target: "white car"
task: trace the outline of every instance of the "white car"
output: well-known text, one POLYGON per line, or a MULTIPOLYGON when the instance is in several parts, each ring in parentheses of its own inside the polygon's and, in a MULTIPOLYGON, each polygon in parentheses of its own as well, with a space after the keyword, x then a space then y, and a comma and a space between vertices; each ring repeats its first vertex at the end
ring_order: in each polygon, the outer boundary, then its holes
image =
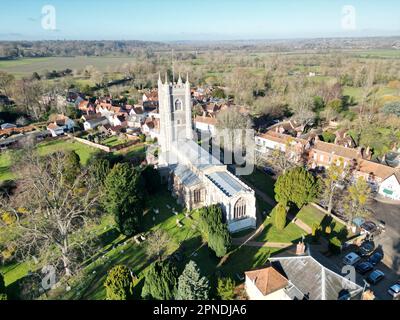
POLYGON ((361 257, 357 254, 353 252, 352 252, 348 254, 343 258, 343 262, 345 265, 349 265, 351 266, 355 264, 361 260, 361 257))
POLYGON ((392 286, 391 286, 388 291, 389 294, 394 298, 396 298, 400 296, 400 284, 396 284, 392 286))

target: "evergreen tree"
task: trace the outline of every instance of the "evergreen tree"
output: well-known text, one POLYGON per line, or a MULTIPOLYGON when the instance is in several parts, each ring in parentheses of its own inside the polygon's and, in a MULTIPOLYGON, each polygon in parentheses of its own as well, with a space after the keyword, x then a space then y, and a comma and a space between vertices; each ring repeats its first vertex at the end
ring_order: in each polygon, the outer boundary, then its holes
POLYGON ((96 180, 102 184, 104 184, 106 178, 111 169, 111 166, 109 160, 102 158, 95 158, 90 164, 90 170, 91 174, 95 177, 96 180))
POLYGON ((200 228, 203 234, 204 240, 208 242, 208 246, 213 250, 218 257, 222 257, 227 253, 229 248, 231 244, 231 237, 227 227, 227 224, 222 221, 223 215, 221 207, 218 205, 211 205, 211 206, 200 209, 200 228))
POLYGON ((117 163, 108 174, 104 184, 105 190, 105 196, 103 199, 103 205, 107 212, 114 215, 117 226, 121 233, 127 236, 130 236, 139 231, 140 222, 143 215, 144 206, 143 183, 141 177, 140 172, 131 167, 131 165, 127 163, 117 163))
POLYGON ((178 280, 178 284, 177 297, 178 300, 207 300, 209 297, 209 282, 206 277, 201 277, 200 272, 195 262, 191 260, 185 267, 184 271, 183 271, 178 280))
POLYGON ((278 203, 274 209, 274 213, 275 225, 276 229, 281 230, 282 230, 285 228, 286 224, 287 213, 286 209, 286 205, 281 203, 278 203))
POLYGON ((142 171, 142 176, 145 182, 146 191, 150 194, 154 194, 160 190, 161 182, 161 178, 157 169, 156 169, 151 165, 147 165, 142 171))
POLYGON ((80 162, 80 158, 78 154, 74 151, 70 151, 66 153, 65 152, 64 161, 64 176, 67 183, 73 183, 78 175, 80 174, 81 170, 80 162))
POLYGON ((234 293, 235 287, 235 281, 230 278, 221 279, 218 279, 218 284, 217 291, 218 295, 221 299, 222 300, 234 300, 235 296, 235 291, 234 293))
POLYGON ((315 199, 319 191, 319 187, 318 180, 312 176, 312 174, 302 167, 296 167, 289 170, 278 178, 275 187, 275 197, 278 202, 289 204, 295 204, 299 208, 303 207, 302 206, 311 202, 315 199))
POLYGON ((144 285, 142 291, 142 296, 144 299, 171 300, 175 298, 176 294, 178 277, 178 273, 176 268, 170 261, 166 260, 167 261, 157 261, 152 264, 149 268, 146 274, 145 279, 144 285))
POLYGON ((127 300, 132 298, 133 294, 133 278, 131 274, 129 269, 125 266, 121 265, 117 265, 110 270, 105 281, 104 285, 106 289, 106 300, 127 300))

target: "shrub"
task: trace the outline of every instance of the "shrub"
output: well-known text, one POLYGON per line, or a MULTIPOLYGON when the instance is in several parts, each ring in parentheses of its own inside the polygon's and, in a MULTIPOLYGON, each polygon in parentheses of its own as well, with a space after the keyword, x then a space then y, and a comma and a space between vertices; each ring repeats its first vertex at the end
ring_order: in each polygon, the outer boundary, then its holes
POLYGON ((281 230, 282 230, 285 228, 286 224, 287 211, 286 210, 286 205, 282 203, 278 203, 276 207, 274 208, 275 220, 275 225, 276 229, 281 230))
POLYGON ((104 285, 106 289, 106 300, 127 300, 132 298, 133 292, 133 282, 134 280, 132 276, 128 267, 121 265, 117 265, 110 270, 105 281, 104 285))
POLYGON ((235 296, 235 291, 234 293, 235 285, 235 281, 230 278, 221 278, 223 279, 218 279, 218 283, 217 292, 219 297, 223 300, 234 300, 235 296))

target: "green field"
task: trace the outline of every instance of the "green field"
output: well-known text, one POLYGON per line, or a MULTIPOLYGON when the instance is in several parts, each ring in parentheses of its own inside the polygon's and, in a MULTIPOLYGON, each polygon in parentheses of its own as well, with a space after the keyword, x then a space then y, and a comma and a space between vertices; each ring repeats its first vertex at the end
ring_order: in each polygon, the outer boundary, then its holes
POLYGON ((0 61, 0 71, 4 71, 16 75, 17 77, 30 76, 33 72, 37 72, 40 74, 46 71, 59 70, 63 70, 68 68, 73 70, 82 69, 90 65, 101 71, 108 71, 113 68, 118 67, 126 63, 130 63, 134 62, 134 58, 130 57, 114 57, 110 56, 98 57, 91 57, 80 56, 76 57, 58 57, 36 58, 26 58, 15 60, 0 61))
MULTIPOLYGON (((55 140, 41 143, 37 145, 38 151, 40 155, 44 155, 56 152, 57 151, 75 151, 79 155, 81 163, 84 165, 86 165, 90 158, 95 154, 99 152, 99 150, 73 140, 55 140)), ((8 150, 0 153, 0 181, 11 180, 15 178, 13 173, 11 171, 11 167, 13 163, 13 159, 18 155, 18 151, 14 150, 8 150)))

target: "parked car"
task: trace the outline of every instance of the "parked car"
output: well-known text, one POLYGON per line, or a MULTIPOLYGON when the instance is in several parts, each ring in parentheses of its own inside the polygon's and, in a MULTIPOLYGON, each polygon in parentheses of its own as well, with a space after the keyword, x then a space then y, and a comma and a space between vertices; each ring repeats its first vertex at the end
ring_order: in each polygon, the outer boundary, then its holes
POLYGON ((400 284, 398 283, 395 284, 388 289, 388 291, 389 295, 390 295, 394 298, 396 298, 400 296, 400 284))
POLYGON ((370 263, 374 266, 375 266, 382 260, 384 256, 383 253, 379 252, 375 252, 369 257, 368 262, 370 263))
POLYGON ((346 265, 353 265, 360 261, 361 259, 361 257, 357 254, 355 252, 351 252, 344 257, 342 262, 346 265))
POLYGON ((367 282, 373 285, 375 285, 381 281, 384 278, 385 274, 380 270, 376 269, 366 278, 367 282))
POLYGON ((371 263, 367 262, 361 262, 357 264, 355 268, 357 272, 358 272, 363 275, 369 272, 370 271, 372 271, 374 267, 371 263))
POLYGON ((263 168, 264 173, 265 173, 272 176, 276 174, 275 173, 274 171, 271 167, 267 167, 267 166, 263 168))
POLYGON ((377 226, 374 222, 370 221, 366 221, 360 226, 361 230, 361 233, 373 234, 378 230, 377 226))
POLYGON ((375 249, 375 245, 373 241, 364 241, 361 245, 358 250, 361 257, 364 257, 370 254, 375 249))

